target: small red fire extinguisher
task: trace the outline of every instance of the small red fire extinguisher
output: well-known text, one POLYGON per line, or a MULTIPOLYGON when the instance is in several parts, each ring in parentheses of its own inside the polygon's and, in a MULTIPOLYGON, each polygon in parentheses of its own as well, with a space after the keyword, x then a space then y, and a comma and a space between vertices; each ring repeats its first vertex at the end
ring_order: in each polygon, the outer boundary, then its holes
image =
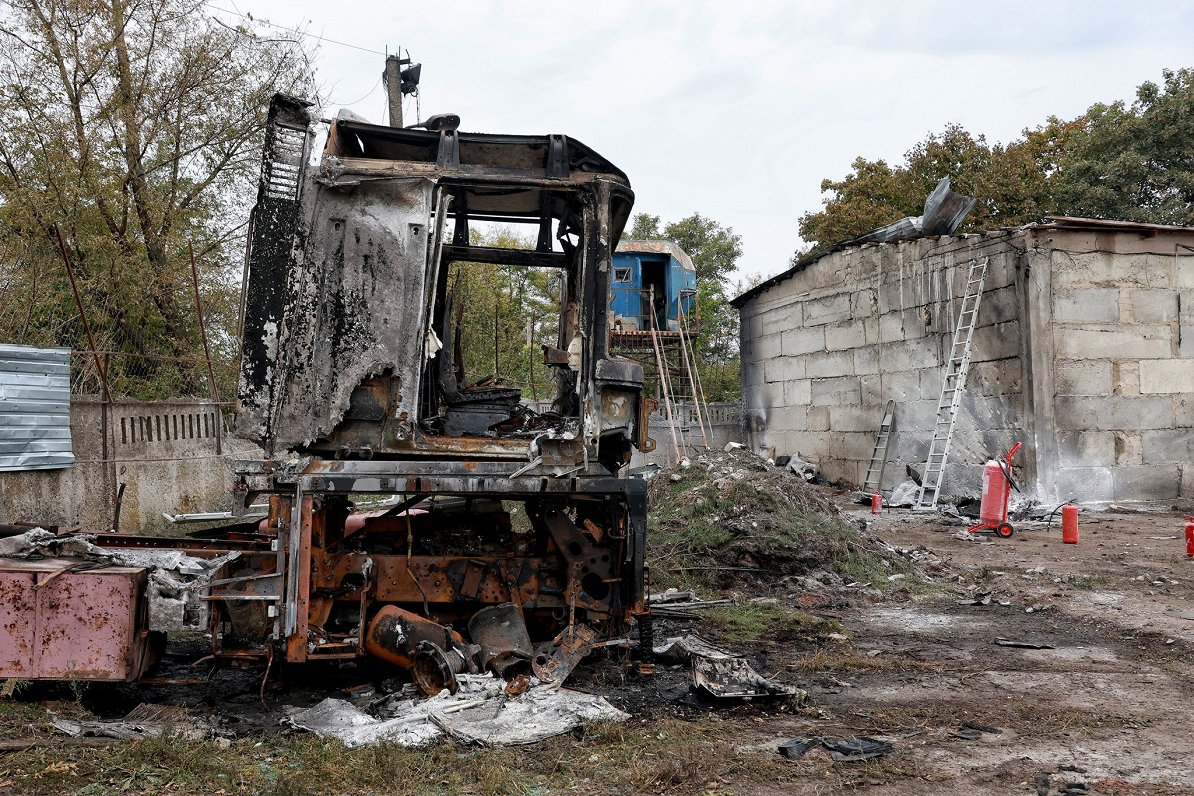
POLYGON ((1064 544, 1077 544, 1079 540, 1078 521, 1078 507, 1071 504, 1067 504, 1062 509, 1062 539, 1064 544))
POLYGON ((871 514, 880 514, 882 510, 883 499, 880 493, 874 492, 871 496, 871 514))
POLYGON ((1194 558, 1194 516, 1186 516, 1187 522, 1185 526, 1185 531, 1186 553, 1187 557, 1194 558))

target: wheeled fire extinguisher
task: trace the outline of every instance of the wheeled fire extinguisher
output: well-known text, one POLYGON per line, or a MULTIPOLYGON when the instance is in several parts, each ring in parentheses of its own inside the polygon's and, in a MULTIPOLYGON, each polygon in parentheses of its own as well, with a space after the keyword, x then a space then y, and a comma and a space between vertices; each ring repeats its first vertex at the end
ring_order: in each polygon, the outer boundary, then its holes
POLYGON ((1003 461, 991 460, 984 464, 979 523, 968 530, 972 533, 983 532, 993 532, 1000 537, 1007 538, 1013 536, 1014 528, 1007 520, 1011 489, 1019 490, 1012 477, 1012 460, 1023 444, 1017 441, 1007 454, 1003 461))

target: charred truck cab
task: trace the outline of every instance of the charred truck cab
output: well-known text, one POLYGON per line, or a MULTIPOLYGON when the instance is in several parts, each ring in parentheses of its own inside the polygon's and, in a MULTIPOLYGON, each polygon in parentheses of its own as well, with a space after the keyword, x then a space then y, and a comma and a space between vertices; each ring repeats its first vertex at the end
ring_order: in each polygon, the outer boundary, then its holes
POLYGON ((279 95, 271 105, 258 198, 252 220, 244 309, 237 432, 264 447, 265 460, 237 462, 235 492, 242 506, 268 496, 270 548, 244 552, 211 588, 216 654, 230 658, 282 656, 289 661, 349 659, 369 654, 411 668, 434 687, 469 666, 507 664, 558 680, 594 645, 625 643, 635 621, 647 651, 651 641, 644 596, 645 483, 622 473, 634 448, 650 450, 646 424, 652 402, 642 396, 643 370, 637 362, 609 353, 610 261, 631 211, 633 196, 626 175, 594 151, 565 135, 515 136, 379 127, 344 114, 332 122, 321 156, 311 157, 315 136, 307 102, 279 95), (448 275, 452 263, 494 263, 556 269, 560 277, 558 338, 542 352, 555 377, 552 407, 541 412, 524 402, 518 388, 463 372, 452 336, 462 314, 480 310, 455 304, 448 275), (470 223, 533 224, 536 246, 523 250, 471 245, 470 223), (369 497, 392 499, 375 512, 358 511, 369 497))

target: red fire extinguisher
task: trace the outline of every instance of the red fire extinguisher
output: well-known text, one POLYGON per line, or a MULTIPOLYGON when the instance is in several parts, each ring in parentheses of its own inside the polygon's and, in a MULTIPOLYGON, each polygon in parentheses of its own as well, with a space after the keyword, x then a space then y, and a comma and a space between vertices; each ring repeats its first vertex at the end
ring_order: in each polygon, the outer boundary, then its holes
POLYGON ((880 493, 876 492, 871 494, 871 514, 880 514, 882 511, 883 499, 880 493))
POLYGON ((1185 529, 1186 553, 1188 557, 1194 558, 1194 516, 1186 516, 1187 522, 1185 529))
POLYGON ((995 460, 988 461, 984 466, 983 473, 979 523, 968 530, 972 533, 983 532, 993 532, 1000 537, 1007 538, 1013 536, 1014 528, 1008 521, 1008 508, 1012 488, 1019 490, 1012 478, 1012 460, 1021 447, 1022 442, 1016 442, 1002 462, 995 460))
POLYGON ((1065 505, 1062 509, 1062 539, 1064 544, 1077 544, 1079 540, 1078 521, 1078 507, 1073 505, 1065 505))

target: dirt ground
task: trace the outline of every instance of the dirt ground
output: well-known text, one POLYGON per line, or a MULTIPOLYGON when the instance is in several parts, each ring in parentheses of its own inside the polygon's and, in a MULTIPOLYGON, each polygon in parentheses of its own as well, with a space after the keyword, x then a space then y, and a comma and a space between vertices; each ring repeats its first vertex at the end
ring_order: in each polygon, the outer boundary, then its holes
POLYGON ((807 682, 812 710, 776 728, 777 736, 866 734, 891 739, 898 751, 882 761, 846 771, 820 760, 796 765, 801 770, 783 786, 787 793, 828 793, 848 781, 875 795, 947 792, 972 794, 1059 793, 1071 782, 1073 792, 1109 794, 1194 794, 1194 767, 1188 717, 1194 695, 1191 646, 1194 636, 1194 562, 1184 556, 1182 514, 1084 513, 1079 545, 1063 545, 1057 524, 1026 523, 1012 539, 955 538, 962 524, 895 510, 869 520, 873 532, 893 545, 930 551, 928 571, 935 583, 923 591, 899 593, 859 608, 819 614, 838 618, 851 638, 814 654, 807 682), (973 739, 957 737, 964 721, 1000 729, 973 739), (1047 645, 1045 649, 999 646, 999 640, 1047 645))
POLYGON ((202 686, 30 686, 0 701, 0 793, 17 793, 639 793, 762 796, 854 792, 880 796, 915 794, 1194 794, 1194 744, 1189 717, 1194 706, 1194 562, 1185 557, 1181 513, 1083 513, 1079 545, 1062 545, 1057 524, 1023 523, 1011 540, 957 535, 963 524, 938 515, 893 510, 876 517, 824 489, 852 518, 914 562, 914 573, 897 572, 883 583, 788 577, 763 589, 726 592, 737 604, 701 613, 701 620, 657 620, 656 638, 693 631, 746 654, 759 671, 807 690, 804 705, 769 701, 717 705, 690 692, 687 668, 661 664, 652 678, 638 677, 618 657, 592 659, 575 672, 569 686, 604 695, 634 716, 627 724, 595 727, 525 749, 469 750, 444 742, 424 751, 385 747, 354 751, 279 727, 282 705, 304 705, 370 679, 356 668, 300 678, 266 691, 263 710, 254 673, 222 672, 202 686), (141 741, 90 747, 70 745, 47 726, 51 714, 117 716, 141 701, 185 703, 195 712, 216 716, 225 739, 187 744, 141 741), (823 748, 789 761, 776 752, 779 743, 809 737, 865 736, 890 742, 895 751, 868 762, 834 762, 823 748))

